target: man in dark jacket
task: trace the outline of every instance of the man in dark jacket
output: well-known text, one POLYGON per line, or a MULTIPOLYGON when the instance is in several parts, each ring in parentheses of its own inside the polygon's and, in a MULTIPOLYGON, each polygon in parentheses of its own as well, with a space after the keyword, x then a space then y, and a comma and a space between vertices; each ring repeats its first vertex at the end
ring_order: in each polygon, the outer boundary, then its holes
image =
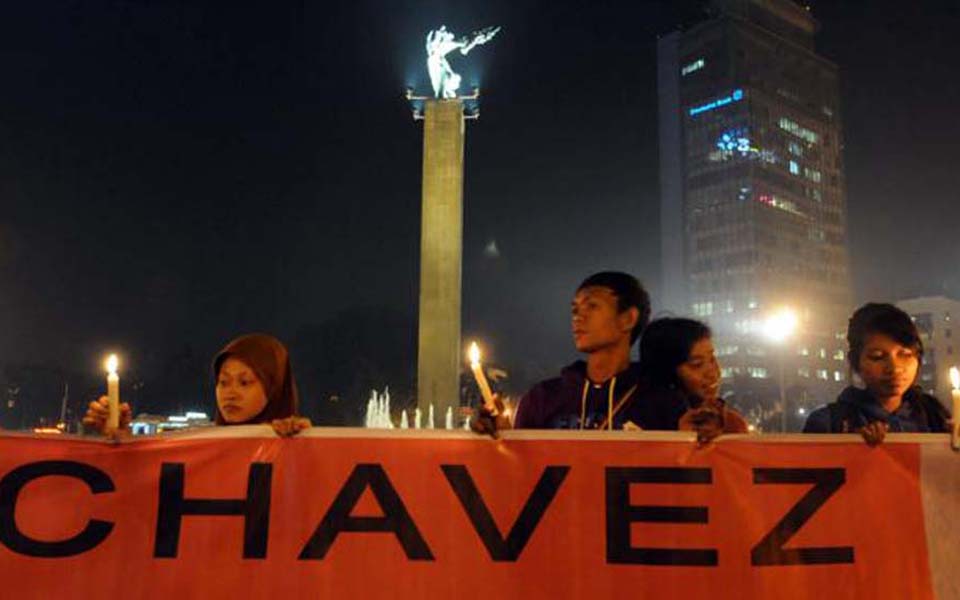
MULTIPOLYGON (((572 331, 575 347, 587 357, 562 369, 561 376, 537 383, 521 400, 517 407, 514 428, 562 429, 676 429, 676 423, 687 407, 672 403, 660 404, 641 401, 643 383, 640 379, 638 365, 630 361, 631 348, 650 319, 650 296, 633 276, 621 272, 601 272, 590 276, 580 284, 572 302, 572 331)), ((494 428, 489 418, 480 417, 474 429, 485 432, 508 425, 503 419, 498 419, 494 428)))

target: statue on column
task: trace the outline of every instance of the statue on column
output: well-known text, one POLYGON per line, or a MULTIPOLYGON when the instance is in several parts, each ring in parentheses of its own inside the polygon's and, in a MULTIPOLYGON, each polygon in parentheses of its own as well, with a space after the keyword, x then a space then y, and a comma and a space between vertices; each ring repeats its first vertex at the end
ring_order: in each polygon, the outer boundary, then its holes
POLYGON ((453 71, 446 57, 448 53, 458 49, 462 55, 468 54, 470 50, 491 40, 499 31, 501 27, 488 27, 458 39, 442 25, 439 29, 430 31, 426 39, 427 65, 435 97, 440 98, 456 98, 461 79, 460 75, 453 71))

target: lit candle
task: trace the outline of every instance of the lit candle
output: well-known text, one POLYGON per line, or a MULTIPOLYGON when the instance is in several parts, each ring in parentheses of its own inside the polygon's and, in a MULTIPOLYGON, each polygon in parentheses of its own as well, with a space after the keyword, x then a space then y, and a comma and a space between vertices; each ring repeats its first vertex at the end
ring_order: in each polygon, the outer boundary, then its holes
POLYGON ((960 369, 953 367, 950 370, 950 377, 952 385, 952 418, 953 424, 952 428, 951 445, 954 450, 960 450, 960 369))
POLYGON ((472 342, 468 353, 472 371, 483 398, 485 408, 490 412, 495 415, 497 411, 492 392, 483 370, 480 360, 480 351, 476 342, 472 342))
POLYGON ((111 354, 107 359, 106 366, 108 372, 107 379, 108 413, 106 428, 109 431, 116 431, 119 427, 119 378, 117 373, 118 365, 118 359, 115 354, 111 354))

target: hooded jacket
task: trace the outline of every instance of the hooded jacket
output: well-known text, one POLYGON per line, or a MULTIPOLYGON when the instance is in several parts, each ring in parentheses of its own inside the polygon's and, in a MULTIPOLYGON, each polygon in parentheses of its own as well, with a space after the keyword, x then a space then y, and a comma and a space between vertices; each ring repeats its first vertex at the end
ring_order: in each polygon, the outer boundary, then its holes
POLYGON ((890 432, 938 433, 949 431, 946 422, 950 415, 936 398, 923 392, 920 387, 913 387, 904 394, 900 407, 892 413, 887 412, 867 390, 853 387, 846 387, 835 402, 814 411, 808 418, 803 429, 803 433, 843 433, 854 432, 872 422, 881 421, 887 424, 890 432))
POLYGON ((612 429, 622 429, 629 422, 642 429, 676 430, 678 421, 686 409, 686 405, 673 398, 667 398, 665 402, 651 402, 649 396, 644 393, 647 387, 639 374, 639 365, 634 363, 610 380, 600 384, 591 383, 586 376, 586 361, 579 360, 562 369, 560 377, 549 379, 536 384, 521 400, 517 408, 514 429, 611 429, 607 417, 613 407, 612 429))

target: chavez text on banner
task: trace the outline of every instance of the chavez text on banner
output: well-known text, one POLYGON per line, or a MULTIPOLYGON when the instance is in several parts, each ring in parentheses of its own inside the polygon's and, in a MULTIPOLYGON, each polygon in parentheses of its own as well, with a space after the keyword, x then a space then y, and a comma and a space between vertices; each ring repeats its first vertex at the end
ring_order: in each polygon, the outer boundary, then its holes
POLYGON ((891 435, 883 446, 870 448, 857 436, 731 436, 699 449, 686 433, 608 432, 507 432, 501 441, 445 431, 381 431, 315 428, 294 439, 279 439, 265 426, 214 429, 117 443, 55 436, 0 435, 0 577, 6 598, 70 597, 309 597, 343 595, 350 597, 634 597, 791 598, 858 597, 877 599, 955 597, 959 590, 948 574, 960 555, 960 456, 951 453, 946 435, 891 435))

